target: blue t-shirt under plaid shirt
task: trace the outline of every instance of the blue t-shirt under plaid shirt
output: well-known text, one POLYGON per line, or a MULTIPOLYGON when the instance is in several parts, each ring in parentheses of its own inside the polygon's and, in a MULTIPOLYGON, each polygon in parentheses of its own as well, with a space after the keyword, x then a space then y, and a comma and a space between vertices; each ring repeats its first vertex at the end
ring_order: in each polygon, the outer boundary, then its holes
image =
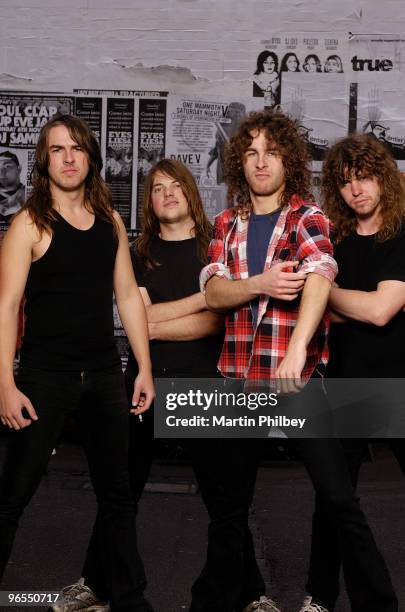
MULTIPOLYGON (((264 268, 269 244, 271 237, 279 217, 281 209, 277 209, 269 214, 256 214, 252 212, 249 218, 249 222, 247 240, 247 257, 249 276, 253 276, 262 273, 264 268)), ((252 312, 254 327, 257 323, 259 296, 250 302, 252 312)))

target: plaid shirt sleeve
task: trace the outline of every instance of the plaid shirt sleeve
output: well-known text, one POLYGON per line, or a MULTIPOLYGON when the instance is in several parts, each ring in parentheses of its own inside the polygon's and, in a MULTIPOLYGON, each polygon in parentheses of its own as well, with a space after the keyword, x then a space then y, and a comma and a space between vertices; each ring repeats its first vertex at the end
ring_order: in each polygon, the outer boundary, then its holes
POLYGON ((224 278, 231 279, 231 275, 228 267, 225 262, 225 234, 224 223, 222 215, 220 215, 215 218, 213 239, 211 241, 208 250, 208 258, 209 264, 203 268, 200 274, 200 289, 202 293, 205 293, 205 288, 208 281, 214 275, 224 278))
POLYGON ((301 262, 300 271, 308 273, 312 272, 323 276, 333 283, 338 270, 336 261, 333 257, 333 248, 329 237, 330 231, 330 223, 328 219, 320 209, 311 206, 302 217, 298 223, 297 232, 297 240, 298 248, 296 258, 301 262))

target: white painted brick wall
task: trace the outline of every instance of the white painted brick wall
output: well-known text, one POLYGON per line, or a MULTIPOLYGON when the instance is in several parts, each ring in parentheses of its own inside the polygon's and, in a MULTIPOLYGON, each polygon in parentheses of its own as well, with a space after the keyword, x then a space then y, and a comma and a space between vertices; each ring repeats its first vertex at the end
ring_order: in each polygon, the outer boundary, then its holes
POLYGON ((255 67, 252 58, 260 49, 260 41, 274 33, 303 32, 402 34, 405 30, 404 0, 384 0, 383 18, 381 0, 115 0, 0 0, 0 89, 70 90, 75 87, 127 89, 162 89, 181 93, 231 93, 250 96, 249 80, 255 67))

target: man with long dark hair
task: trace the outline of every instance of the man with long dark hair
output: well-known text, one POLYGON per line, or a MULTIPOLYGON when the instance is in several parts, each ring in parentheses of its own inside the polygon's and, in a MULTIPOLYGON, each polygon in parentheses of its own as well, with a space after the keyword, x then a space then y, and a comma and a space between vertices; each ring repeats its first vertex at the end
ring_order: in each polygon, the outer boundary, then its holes
MULTIPOLYGON (((201 288, 206 291, 207 304, 212 308, 226 310, 226 332, 219 367, 223 376, 264 384, 274 378, 278 387, 287 392, 301 391, 304 381, 323 375, 327 361, 328 317, 325 310, 332 282, 337 271, 329 235, 329 223, 323 212, 312 201, 307 147, 296 121, 279 112, 264 111, 250 114, 231 141, 226 158, 226 171, 229 208, 216 217, 214 238, 209 249, 210 264, 201 272, 201 288)), ((395 612, 397 603, 388 574, 351 484, 341 443, 336 439, 314 439, 300 438, 295 444, 309 473, 320 503, 328 518, 339 530, 343 565, 349 597, 356 612, 395 612)), ((324 612, 322 602, 308 602, 305 612, 324 612)), ((274 610, 258 601, 256 606, 246 610, 274 610)), ((306 397, 308 386, 297 396, 306 397)), ((322 393, 314 398, 322 403, 322 393)))
MULTIPOLYGON (((405 315, 403 308, 405 301, 405 187, 397 165, 390 153, 374 136, 356 134, 338 141, 327 154, 323 168, 322 186, 325 210, 334 224, 335 234, 335 255, 339 268, 336 286, 332 288, 329 299, 333 324, 330 339, 330 359, 327 371, 329 378, 403 378, 405 370, 405 315)), ((334 530, 317 499, 313 523, 311 562, 307 587, 310 598, 323 601, 328 611, 333 611, 338 596, 341 555, 338 531, 334 530)), ((368 439, 349 438, 342 441, 353 484, 356 488, 361 464, 366 452, 368 439)), ((405 474, 405 451, 402 439, 394 439, 388 442, 405 474)), ((345 415, 358 413, 362 406, 358 403, 347 408, 345 415)), ((372 405, 368 399, 364 414, 366 418, 371 420, 372 405)), ((375 604, 374 610, 386 609, 375 604)))
POLYGON ((98 504, 95 538, 102 577, 102 584, 89 583, 87 592, 79 603, 95 610, 107 609, 96 597, 109 599, 113 610, 127 612, 150 612, 152 608, 144 598, 145 576, 136 547, 135 514, 128 477, 128 411, 120 360, 114 341, 112 298, 114 292, 121 317, 139 366, 132 397, 133 411, 138 414, 150 407, 154 394, 151 372, 145 309, 133 275, 125 227, 112 205, 109 191, 100 175, 102 161, 98 144, 88 125, 72 115, 54 116, 43 128, 39 137, 33 174, 33 192, 13 222, 2 244, 0 276, 0 417, 3 424, 15 430, 5 464, 0 493, 0 576, 4 570, 9 557, 19 518, 36 489, 68 415, 76 413, 98 504), (26 323, 17 382, 13 375, 13 361, 16 343, 18 311, 24 293, 26 323))
MULTIPOLYGON (((206 216, 196 182, 189 169, 178 160, 164 159, 154 165, 146 177, 142 214, 142 231, 132 250, 132 259, 135 275, 145 304, 148 320, 153 377, 190 378, 215 377, 217 373, 216 366, 222 344, 223 332, 223 317, 208 310, 204 296, 199 290, 199 273, 207 261, 207 251, 213 229, 206 216)), ((143 423, 131 418, 130 471, 133 492, 136 499, 141 497, 150 469, 153 457, 153 410, 143 416, 143 423)), ((136 360, 130 350, 126 372, 127 385, 131 386, 137 372, 136 360)), ((199 445, 199 440, 193 440, 192 450, 196 450, 199 445)), ((203 460, 208 458, 206 451, 203 460)))

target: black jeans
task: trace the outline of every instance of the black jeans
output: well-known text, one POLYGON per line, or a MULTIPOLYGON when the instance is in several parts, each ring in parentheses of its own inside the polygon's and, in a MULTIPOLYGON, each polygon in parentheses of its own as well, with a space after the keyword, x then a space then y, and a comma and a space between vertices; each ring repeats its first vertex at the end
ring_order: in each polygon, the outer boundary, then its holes
MULTIPOLYGON (((253 546, 248 526, 248 514, 254 491, 258 457, 264 441, 254 440, 211 440, 208 452, 201 452, 206 442, 193 440, 194 453, 193 462, 202 495, 210 516, 208 552, 207 563, 201 575, 193 585, 193 598, 190 612, 210 612, 239 610, 264 593, 264 586, 255 560, 253 546), (194 442, 200 442, 200 448, 194 442)), ((307 470, 315 490, 318 504, 322 509, 329 532, 335 529, 338 536, 340 557, 342 562, 346 585, 353 612, 397 612, 398 604, 384 560, 380 553, 352 485, 344 452, 340 441, 336 439, 295 439, 294 444, 307 470)))
MULTIPOLYGON (((339 593, 339 576, 343 559, 344 549, 342 545, 342 535, 338 524, 331 522, 322 500, 317 495, 313 519, 310 565, 307 586, 307 591, 314 597, 332 610, 337 600, 339 593)), ((356 606, 353 610, 393 610, 398 608, 393 604, 388 604, 390 591, 388 582, 385 574, 381 572, 381 563, 375 557, 368 558, 365 551, 364 556, 364 567, 369 566, 369 580, 379 580, 375 585, 370 582, 369 600, 357 604, 358 596, 356 598, 356 606), (386 605, 371 600, 375 595, 376 589, 381 590, 381 595, 383 595, 384 584, 387 597, 386 605), (376 573, 380 566, 380 574, 376 573), (382 573, 383 581, 379 577, 382 573)), ((357 487, 359 472, 367 447, 368 439, 345 439, 341 441, 353 488, 357 487)), ((405 472, 405 442, 401 439, 387 440, 391 447, 404 474, 405 472)), ((356 591, 357 587, 355 582, 352 588, 356 591)))
POLYGON ((265 585, 257 564, 252 535, 248 525, 249 511, 253 497, 258 468, 259 448, 258 441, 249 439, 206 439, 204 440, 192 440, 190 446, 194 470, 201 494, 209 515, 207 558, 202 572, 192 586, 192 600, 190 612, 238 612, 265 593, 265 585))
MULTIPOLYGON (((372 533, 357 497, 341 440, 334 438, 295 438, 296 448, 302 459, 310 477, 316 494, 316 503, 318 510, 324 517, 323 525, 326 532, 335 532, 348 595, 353 612, 398 612, 398 603, 384 559, 378 549, 372 533)), ((288 403, 289 408, 302 414, 315 412, 308 421, 312 428, 308 429, 324 436, 333 428, 333 414, 329 411, 328 402, 322 386, 315 376, 301 393, 291 397, 288 403), (321 410, 324 403, 325 411, 321 410)), ((309 593, 332 610, 334 602, 325 596, 325 591, 321 581, 320 592, 309 587, 309 593)), ((319 565, 326 585, 329 579, 328 570, 323 561, 319 557, 319 565)), ((327 547, 326 538, 322 533, 322 550, 327 547)))
POLYGON ((136 547, 135 506, 130 489, 128 471, 128 411, 122 371, 118 367, 102 371, 77 373, 52 372, 21 368, 17 382, 19 389, 29 397, 40 419, 24 429, 13 433, 5 464, 0 493, 0 576, 2 574, 10 554, 19 518, 38 486, 52 452, 58 441, 66 416, 72 413, 76 414, 89 466, 91 480, 97 499, 98 509, 96 522, 98 526, 96 545, 104 588, 115 612, 146 612, 152 610, 142 596, 146 583, 143 566, 136 547))
MULTIPOLYGON (((207 557, 202 571, 192 587, 192 597, 191 612, 232 612, 242 610, 248 603, 264 594, 265 586, 256 561, 252 537, 248 524, 248 515, 253 495, 258 465, 257 442, 250 440, 192 439, 184 442, 191 456, 198 486, 209 516, 207 557)), ((142 415, 142 423, 136 416, 130 415, 130 478, 133 495, 136 501, 140 499, 149 474, 153 458, 153 407, 142 415)), ((98 592, 102 587, 96 546, 90 544, 83 572, 86 583, 98 592)), ((128 376, 126 380, 128 402, 132 397, 134 379, 128 376)), ((96 539, 97 529, 95 524, 93 531, 92 541, 96 539)))

